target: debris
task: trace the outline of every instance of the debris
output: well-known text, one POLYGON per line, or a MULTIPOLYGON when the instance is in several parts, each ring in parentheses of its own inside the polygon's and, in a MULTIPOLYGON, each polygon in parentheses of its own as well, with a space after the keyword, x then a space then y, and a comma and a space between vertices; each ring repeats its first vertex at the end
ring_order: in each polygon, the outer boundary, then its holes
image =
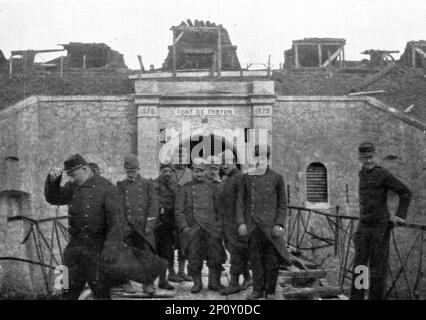
POLYGON ((421 67, 426 68, 426 40, 420 40, 418 41, 409 41, 406 46, 404 53, 400 56, 400 61, 407 66, 413 68, 421 67))
POLYGON ((344 46, 347 40, 338 38, 306 38, 301 40, 293 40, 292 48, 284 52, 285 57, 284 66, 287 67, 326 67, 329 65, 337 66, 337 58, 340 57, 340 68, 344 60, 344 46))
POLYGON ((125 64, 123 54, 119 53, 118 51, 112 50, 109 46, 104 43, 89 43, 71 42, 68 44, 61 44, 68 53, 67 57, 68 63, 68 67, 75 68, 82 68, 84 64, 84 59, 86 62, 86 68, 112 67, 117 68, 128 68, 125 64))
POLYGON ((366 95, 377 94, 384 93, 387 91, 383 90, 378 90, 376 91, 371 91, 355 92, 350 93, 347 95, 352 96, 366 95))
POLYGON ((293 300, 309 300, 321 298, 328 298, 337 297, 342 294, 343 290, 339 287, 328 286, 328 287, 305 288, 301 289, 294 290, 286 292, 283 292, 284 299, 293 300))
POLYGON ((348 92, 350 93, 357 92, 370 85, 374 83, 383 77, 392 70, 397 67, 397 65, 394 61, 393 63, 391 63, 386 67, 373 75, 369 77, 365 80, 359 85, 353 88, 348 92))
POLYGON ((237 47, 232 44, 227 30, 220 25, 216 26, 214 23, 195 20, 193 24, 189 18, 185 26, 182 22, 179 26, 170 28, 174 35, 174 43, 169 47, 169 51, 163 65, 163 70, 184 69, 188 70, 195 69, 207 69, 209 70, 219 68, 222 70, 240 70, 241 68, 236 52, 237 47))
POLYGON ((415 106, 416 105, 412 104, 404 110, 404 113, 408 113, 412 111, 415 106))

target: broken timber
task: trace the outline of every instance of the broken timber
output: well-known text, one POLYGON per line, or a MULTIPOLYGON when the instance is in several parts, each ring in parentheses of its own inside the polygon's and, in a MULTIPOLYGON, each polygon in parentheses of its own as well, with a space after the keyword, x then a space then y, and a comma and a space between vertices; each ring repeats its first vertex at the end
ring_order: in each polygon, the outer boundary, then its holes
POLYGON ((397 67, 397 64, 393 62, 394 63, 391 63, 386 67, 368 78, 363 82, 359 85, 353 88, 349 91, 349 94, 355 92, 357 92, 370 85, 374 83, 383 77, 392 70, 397 67))
POLYGON ((286 292, 283 292, 283 298, 291 300, 304 300, 320 298, 336 297, 342 294, 342 293, 347 290, 343 290, 339 287, 333 287, 322 287, 303 289, 286 292))

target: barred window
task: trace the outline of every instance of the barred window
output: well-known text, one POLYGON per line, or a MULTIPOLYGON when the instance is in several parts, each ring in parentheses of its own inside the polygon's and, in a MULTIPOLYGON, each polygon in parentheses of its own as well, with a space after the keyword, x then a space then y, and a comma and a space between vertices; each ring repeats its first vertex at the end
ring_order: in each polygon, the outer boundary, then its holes
POLYGON ((328 202, 327 172, 326 167, 321 163, 312 163, 307 167, 306 174, 307 201, 317 203, 324 203, 328 202))

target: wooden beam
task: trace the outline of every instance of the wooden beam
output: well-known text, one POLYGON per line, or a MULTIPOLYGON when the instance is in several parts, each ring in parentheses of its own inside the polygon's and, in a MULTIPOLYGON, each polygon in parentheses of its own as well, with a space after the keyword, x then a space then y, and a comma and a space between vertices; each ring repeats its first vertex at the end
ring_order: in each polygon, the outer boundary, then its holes
POLYGON ((298 68, 299 68, 298 52, 298 45, 296 44, 294 44, 295 55, 294 60, 295 58, 295 67, 298 68))
POLYGON ((64 58, 62 55, 60 58, 60 78, 64 77, 63 76, 63 66, 64 58))
POLYGON ((416 52, 425 58, 426 58, 426 53, 424 51, 417 47, 414 47, 415 52, 416 52))
POLYGON ((321 44, 318 44, 318 58, 319 62, 318 66, 321 67, 322 63, 322 55, 321 44))
POLYGON ((416 56, 415 56, 416 54, 415 47, 410 48, 412 49, 412 68, 416 68, 416 56))
POLYGON ((9 61, 9 77, 12 77, 13 71, 13 55, 11 54, 9 61))
POLYGON ((341 47, 335 51, 321 66, 322 67, 326 67, 333 61, 338 57, 341 52, 343 48, 341 47))
POLYGON ((86 55, 83 55, 83 69, 86 69, 86 55))
POLYGON ((176 75, 176 47, 175 42, 176 38, 175 36, 175 32, 173 31, 172 54, 172 73, 174 78, 176 75))
POLYGON ((349 92, 350 93, 357 92, 370 85, 377 81, 383 77, 393 69, 397 67, 397 65, 395 62, 391 63, 386 67, 365 80, 361 84, 357 86, 352 88, 349 92))
POLYGON ((268 76, 270 76, 271 70, 271 55, 268 55, 268 66, 267 68, 268 76))
POLYGON ((219 29, 217 30, 218 38, 218 57, 217 61, 218 65, 218 74, 219 78, 221 76, 222 64, 222 48, 221 33, 221 29, 219 29))
POLYGON ((181 38, 185 32, 186 31, 181 31, 179 35, 175 38, 173 43, 174 43, 175 46, 181 38))
POLYGON ((284 299, 311 299, 320 298, 331 297, 335 296, 336 297, 341 294, 344 290, 343 290, 339 287, 316 287, 318 288, 314 288, 302 289, 289 292, 283 292, 283 295, 284 299))
POLYGON ((383 93, 387 92, 384 90, 377 90, 375 91, 371 91, 355 92, 350 93, 347 95, 352 96, 366 95, 377 94, 383 93))

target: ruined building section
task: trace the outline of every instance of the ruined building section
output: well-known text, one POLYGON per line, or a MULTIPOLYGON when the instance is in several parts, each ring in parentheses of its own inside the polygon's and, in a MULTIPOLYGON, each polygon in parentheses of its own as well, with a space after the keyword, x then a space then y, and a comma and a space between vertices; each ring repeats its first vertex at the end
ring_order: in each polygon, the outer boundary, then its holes
POLYGON ((186 22, 182 22, 179 26, 170 28, 172 29, 174 42, 169 48, 168 56, 163 64, 163 70, 186 69, 208 69, 235 70, 240 70, 240 64, 236 52, 237 46, 232 45, 228 32, 222 25, 217 25, 214 23, 195 20, 194 23, 189 18, 186 22), (175 63, 172 61, 175 54, 175 63))
POLYGON ((400 62, 407 66, 411 68, 421 68, 426 69, 426 40, 420 40, 418 41, 410 41, 408 42, 404 51, 400 58, 400 62))
POLYGON ((301 40, 293 40, 292 47, 284 52, 284 59, 285 57, 284 67, 288 68, 311 67, 326 67, 330 65, 335 66, 342 67, 345 59, 344 54, 344 46, 346 43, 345 39, 335 38, 306 38, 301 40))
POLYGON ((68 53, 66 58, 68 67, 73 68, 98 68, 102 67, 121 68, 127 68, 126 63, 125 65, 123 54, 111 49, 109 46, 104 43, 89 43, 71 42, 68 44, 61 44, 68 53))

